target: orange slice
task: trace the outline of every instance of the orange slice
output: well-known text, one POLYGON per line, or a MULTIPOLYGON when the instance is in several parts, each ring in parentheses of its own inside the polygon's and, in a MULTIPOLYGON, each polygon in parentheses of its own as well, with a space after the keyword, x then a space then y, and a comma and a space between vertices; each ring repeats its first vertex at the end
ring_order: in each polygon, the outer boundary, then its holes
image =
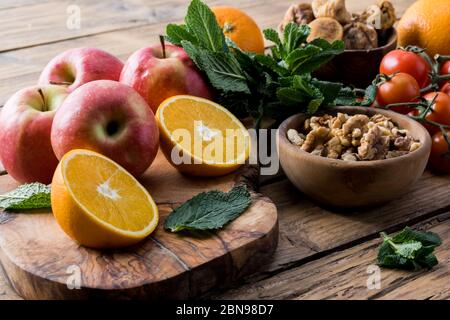
POLYGON ((89 150, 72 150, 62 158, 55 172, 52 183, 51 200, 53 213, 61 228, 72 238, 83 245, 95 248, 114 248, 132 245, 142 240, 152 233, 158 223, 158 209, 154 201, 147 191, 135 178, 119 165, 105 156, 89 150))
POLYGON ((178 95, 165 100, 159 107, 156 114, 160 129, 161 147, 167 159, 181 172, 198 176, 217 176, 226 174, 234 171, 247 161, 250 153, 250 136, 246 128, 233 114, 223 107, 209 100, 197 97, 185 95, 178 95))

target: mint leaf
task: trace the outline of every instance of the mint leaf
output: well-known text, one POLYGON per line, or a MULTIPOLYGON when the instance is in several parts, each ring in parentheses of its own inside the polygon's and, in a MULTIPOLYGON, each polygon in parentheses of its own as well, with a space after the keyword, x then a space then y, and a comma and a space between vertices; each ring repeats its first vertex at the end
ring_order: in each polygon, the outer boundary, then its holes
POLYGON ((320 39, 316 39, 310 43, 309 46, 316 47, 320 48, 322 50, 319 53, 315 54, 308 60, 302 63, 301 68, 301 73, 310 73, 318 69, 318 68, 332 60, 335 56, 340 54, 344 52, 344 41, 335 41, 330 44, 326 40, 320 39))
POLYGON ((412 241, 417 241, 421 242, 425 246, 438 246, 442 244, 442 240, 436 233, 430 232, 422 232, 414 230, 406 226, 404 230, 393 237, 393 241, 397 243, 401 242, 412 241))
MULTIPOLYGON (((185 21, 188 28, 197 38, 200 46, 213 52, 222 52, 227 51, 227 47, 225 43, 225 37, 218 23, 214 14, 208 6, 199 0, 192 0, 191 4, 189 5, 187 14, 185 18, 185 21)), ((191 41, 185 38, 184 40, 191 41)))
POLYGON ((183 40, 182 45, 185 51, 199 68, 205 72, 212 85, 218 90, 226 92, 237 92, 250 93, 247 83, 247 79, 239 63, 231 53, 217 52, 212 52, 195 46, 188 41, 183 40))
POLYGON ((356 105, 356 96, 355 91, 348 87, 345 87, 340 90, 334 102, 335 105, 347 106, 351 106, 356 105))
POLYGON ((313 85, 320 90, 324 98, 323 104, 326 105, 334 105, 336 99, 339 95, 340 94, 342 89, 343 89, 343 85, 341 83, 337 83, 312 79, 314 80, 311 80, 312 85, 313 85))
POLYGON ((185 25, 168 24, 166 28, 167 40, 173 44, 178 46, 182 46, 181 45, 182 40, 186 40, 189 41, 194 44, 198 44, 198 40, 196 36, 190 32, 189 31, 186 25, 185 25))
POLYGON ((273 29, 266 29, 262 31, 264 32, 263 33, 265 38, 266 39, 273 42, 273 43, 277 45, 281 45, 281 40, 277 31, 273 29))
POLYGON ((301 67, 312 59, 313 59, 315 55, 319 54, 322 50, 318 47, 310 45, 308 45, 304 48, 299 48, 294 50, 286 57, 285 61, 289 67, 292 74, 297 74, 308 73, 308 71, 304 68, 301 67))
POLYGON ((281 76, 286 76, 289 74, 289 70, 288 70, 281 64, 277 63, 277 61, 272 58, 272 57, 264 55, 256 55, 254 59, 259 63, 265 67, 268 68, 274 72, 281 76))
POLYGON ((238 186, 228 192, 214 191, 204 192, 195 196, 177 208, 166 218, 164 226, 166 230, 173 232, 178 232, 185 229, 192 230, 212 230, 221 228, 226 224, 235 219, 247 209, 251 203, 251 199, 250 194, 245 186, 238 186))
POLYGON ((276 93, 278 98, 282 104, 290 106, 298 106, 302 103, 305 102, 308 98, 308 96, 307 96, 298 90, 293 88, 279 88, 276 93))
POLYGON ((324 99, 322 98, 317 98, 310 101, 307 107, 307 113, 309 114, 313 114, 318 111, 319 108, 322 104, 324 99))
POLYGON ((301 43, 306 43, 306 40, 310 33, 311 28, 307 25, 299 25, 295 23, 291 22, 285 27, 284 34, 284 42, 285 54, 288 55, 294 50, 300 47, 301 43))
POLYGON ((47 208, 51 208, 50 191, 51 193, 50 187, 40 183, 33 183, 29 184, 25 184, 20 186, 14 190, 6 194, 0 196, 0 208, 10 211, 26 210, 35 209, 47 208))
POLYGON ((377 261, 380 266, 391 268, 397 268, 411 270, 418 270, 422 268, 431 268, 438 263, 437 259, 434 254, 434 249, 442 243, 441 239, 437 234, 430 232, 424 232, 416 231, 408 227, 406 227, 403 231, 392 237, 388 236, 384 233, 380 233, 383 239, 383 242, 379 248, 377 261))

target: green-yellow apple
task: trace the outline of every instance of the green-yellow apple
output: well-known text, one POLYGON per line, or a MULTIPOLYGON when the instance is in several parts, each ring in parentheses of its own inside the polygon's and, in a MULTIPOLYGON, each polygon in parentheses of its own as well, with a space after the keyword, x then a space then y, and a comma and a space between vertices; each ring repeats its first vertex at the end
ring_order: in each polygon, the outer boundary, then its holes
POLYGON ((73 149, 89 149, 100 153, 115 161, 136 177, 140 176, 150 165, 156 156, 159 145, 159 130, 153 113, 143 98, 130 87, 115 81, 105 80, 96 80, 88 83, 78 88, 70 94, 56 114, 52 128, 51 137, 52 146, 58 159, 61 159, 64 154, 73 149))
POLYGON ((193 62, 182 48, 171 45, 156 45, 144 48, 133 53, 128 59, 122 71, 119 81, 134 88, 147 102, 155 113, 161 103, 168 98, 177 95, 186 94, 211 99, 212 97, 212 92, 193 62))
POLYGON ((38 182, 47 184, 51 182, 52 177, 58 161, 52 149, 50 137, 52 124, 56 111, 62 104, 68 94, 68 90, 64 87, 52 85, 46 85, 42 86, 34 86, 23 89, 14 94, 6 103, 0 113, 0 159, 5 168, 12 177, 21 183, 38 182))
POLYGON ((51 60, 44 69, 41 74, 38 82, 40 85, 47 84, 54 84, 67 86, 70 93, 80 86, 88 82, 98 80, 111 80, 118 81, 123 67, 123 63, 119 59, 105 51, 95 48, 74 48, 66 51, 58 55, 51 60))

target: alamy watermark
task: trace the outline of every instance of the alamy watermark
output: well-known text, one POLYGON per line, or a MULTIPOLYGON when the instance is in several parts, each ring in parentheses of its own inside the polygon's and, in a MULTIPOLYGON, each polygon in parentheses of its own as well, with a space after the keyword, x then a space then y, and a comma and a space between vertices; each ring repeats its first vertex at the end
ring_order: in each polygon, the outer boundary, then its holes
POLYGON ((77 5, 70 5, 66 7, 66 12, 68 16, 66 21, 66 25, 67 29, 72 30, 77 30, 81 29, 81 8, 77 5))
POLYGON ((376 290, 381 289, 381 271, 379 266, 375 265, 369 265, 366 270, 366 273, 369 275, 366 281, 366 286, 368 290, 376 290))
POLYGON ((175 165, 186 164, 219 163, 232 164, 243 164, 247 162, 250 164, 261 164, 261 175, 273 175, 277 173, 279 169, 279 160, 276 139, 278 133, 278 129, 259 129, 261 130, 250 129, 245 132, 241 129, 227 129, 224 131, 208 127, 201 121, 194 121, 194 128, 193 132, 187 129, 180 128, 175 130, 171 134, 171 138, 176 144, 171 153, 171 160, 175 165))

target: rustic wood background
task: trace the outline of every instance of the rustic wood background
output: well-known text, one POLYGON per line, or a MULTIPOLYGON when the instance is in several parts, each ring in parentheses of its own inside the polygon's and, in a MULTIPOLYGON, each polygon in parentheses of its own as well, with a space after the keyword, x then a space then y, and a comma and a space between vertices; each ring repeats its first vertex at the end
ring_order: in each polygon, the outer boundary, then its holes
MULTIPOLYGON (((228 284, 226 288, 208 294, 203 298, 226 299, 362 299, 450 299, 450 285, 450 176, 441 176, 426 172, 423 177, 406 196, 385 206, 363 211, 330 211, 320 208, 295 189, 282 174, 261 179, 260 191, 274 201, 278 208, 280 228, 279 246, 271 262, 261 267, 260 271, 238 283, 228 284), (406 225, 437 232, 445 242, 436 250, 440 264, 430 271, 410 272, 381 269, 381 288, 369 290, 366 284, 369 276, 368 267, 375 263, 380 231, 395 232, 400 230, 406 225)), ((114 0, 93 2, 88 0, 68 1, 46 0, 2 0, 0 7, 0 106, 17 90, 36 82, 41 70, 52 57, 68 48, 83 46, 95 46, 111 52, 124 60, 135 50, 156 41, 168 22, 180 22, 184 16, 189 0, 114 0), (66 27, 69 5, 77 5, 81 10, 81 29, 72 31, 66 27)), ((255 19, 262 28, 275 27, 282 18, 289 5, 297 2, 290 0, 206 0, 209 5, 232 5, 242 8, 255 19)), ((4 277, 0 276, 0 299, 19 299, 4 277)), ((347 0, 347 7, 352 11, 361 11, 376 0, 347 0)), ((414 0, 393 0, 399 17, 414 0)))

